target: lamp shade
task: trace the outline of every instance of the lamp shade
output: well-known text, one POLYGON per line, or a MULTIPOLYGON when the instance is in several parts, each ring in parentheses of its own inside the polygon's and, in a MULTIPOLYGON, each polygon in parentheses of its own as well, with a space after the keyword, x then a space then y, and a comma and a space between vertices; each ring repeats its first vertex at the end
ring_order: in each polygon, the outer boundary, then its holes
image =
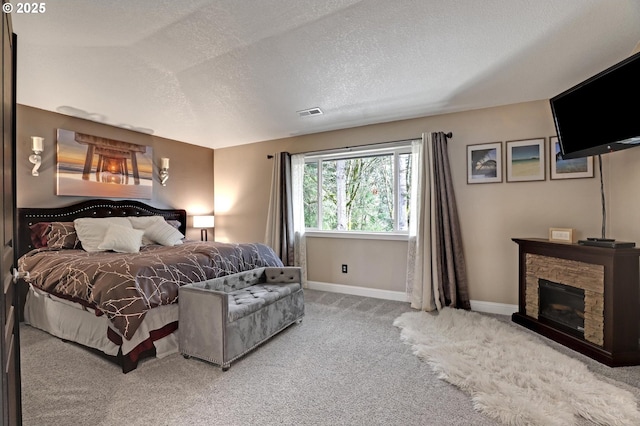
POLYGON ((35 151, 42 152, 43 150, 43 142, 44 138, 35 136, 31 136, 32 142, 32 150, 35 151))
POLYGON ((203 216, 193 216, 193 227, 196 228, 214 228, 214 216, 212 215, 205 215, 203 216))

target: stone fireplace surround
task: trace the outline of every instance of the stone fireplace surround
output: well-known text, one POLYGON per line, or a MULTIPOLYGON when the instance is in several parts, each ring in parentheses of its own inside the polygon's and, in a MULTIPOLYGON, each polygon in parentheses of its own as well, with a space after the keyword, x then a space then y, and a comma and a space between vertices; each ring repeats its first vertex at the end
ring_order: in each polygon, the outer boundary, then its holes
POLYGON ((539 298, 538 279, 544 279, 584 290, 585 311, 584 316, 584 339, 599 346, 604 345, 604 266, 526 253, 526 261, 525 311, 528 316, 538 319, 539 305, 539 298))
POLYGON ((513 239, 518 245, 519 279, 519 296, 518 311, 511 316, 513 321, 557 342, 612 367, 631 365, 640 365, 640 248, 606 248, 554 242, 543 239, 513 239), (551 321, 538 317, 538 278, 582 289, 585 293, 585 329, 584 336, 569 333, 551 321))

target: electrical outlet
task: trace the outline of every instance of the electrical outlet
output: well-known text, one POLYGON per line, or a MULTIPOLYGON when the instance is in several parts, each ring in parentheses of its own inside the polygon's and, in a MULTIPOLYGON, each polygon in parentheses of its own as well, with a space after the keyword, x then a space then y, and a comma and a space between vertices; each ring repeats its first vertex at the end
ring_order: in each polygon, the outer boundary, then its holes
POLYGON ((348 272, 348 268, 346 264, 342 264, 341 269, 342 269, 342 273, 346 273, 348 272))

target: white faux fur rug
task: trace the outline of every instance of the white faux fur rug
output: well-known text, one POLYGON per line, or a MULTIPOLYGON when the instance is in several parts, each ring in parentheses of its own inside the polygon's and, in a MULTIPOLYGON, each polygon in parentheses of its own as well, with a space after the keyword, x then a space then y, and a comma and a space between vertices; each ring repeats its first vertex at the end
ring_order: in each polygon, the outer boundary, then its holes
POLYGON ((471 395, 475 409, 505 424, 512 425, 574 425, 579 415, 599 425, 640 425, 640 414, 634 397, 630 392, 598 379, 587 369, 586 365, 549 347, 538 338, 511 325, 481 314, 450 308, 446 308, 436 314, 421 312, 408 312, 394 320, 394 325, 402 329, 401 336, 406 343, 411 344, 415 354, 428 362, 441 378, 453 384, 471 395))

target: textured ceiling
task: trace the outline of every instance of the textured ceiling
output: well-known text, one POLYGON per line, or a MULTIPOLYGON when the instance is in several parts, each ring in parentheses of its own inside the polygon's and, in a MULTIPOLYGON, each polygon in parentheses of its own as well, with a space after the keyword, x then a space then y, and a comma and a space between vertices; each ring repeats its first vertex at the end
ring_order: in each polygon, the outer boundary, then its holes
POLYGON ((630 55, 640 39, 640 0, 625 0, 155 0, 54 0, 46 2, 45 14, 12 14, 14 30, 18 35, 18 103, 132 129, 193 144, 216 148, 394 120, 549 98, 630 55), (320 107, 325 114, 300 118, 296 111, 314 107, 320 107))

